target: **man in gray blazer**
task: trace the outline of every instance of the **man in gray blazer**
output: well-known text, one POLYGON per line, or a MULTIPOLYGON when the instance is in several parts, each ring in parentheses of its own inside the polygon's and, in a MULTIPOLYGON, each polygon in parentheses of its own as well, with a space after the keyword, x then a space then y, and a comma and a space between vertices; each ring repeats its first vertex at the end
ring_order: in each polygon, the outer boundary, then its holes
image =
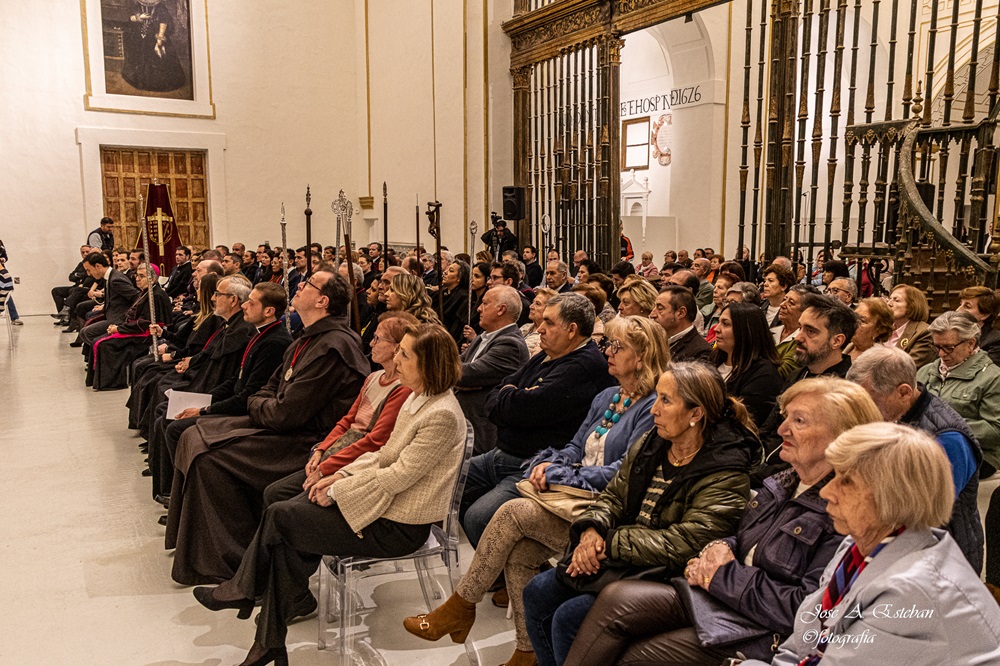
POLYGON ((488 393, 506 377, 514 373, 527 362, 529 355, 526 345, 516 325, 522 306, 520 294, 512 286, 495 286, 487 291, 478 309, 484 333, 476 337, 462 355, 463 366, 461 378, 456 387, 456 395, 466 417, 473 426, 475 437, 475 451, 477 455, 492 450, 496 446, 497 427, 488 419, 485 404, 488 393))
POLYGON ((80 339, 84 345, 91 345, 99 338, 107 334, 107 329, 111 324, 120 325, 124 322, 125 315, 141 292, 127 276, 110 266, 106 256, 98 252, 92 252, 83 262, 84 268, 94 280, 105 279, 104 300, 104 308, 105 320, 84 327, 80 333, 80 339))

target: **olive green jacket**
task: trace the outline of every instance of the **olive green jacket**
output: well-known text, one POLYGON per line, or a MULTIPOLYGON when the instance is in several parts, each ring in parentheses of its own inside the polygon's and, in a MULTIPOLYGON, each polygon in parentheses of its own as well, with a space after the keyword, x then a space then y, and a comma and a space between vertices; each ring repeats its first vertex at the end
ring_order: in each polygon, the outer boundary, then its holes
POLYGON ((661 497, 653 514, 653 525, 648 527, 636 525, 636 518, 656 469, 666 461, 670 443, 656 435, 655 429, 648 432, 630 448, 618 473, 586 513, 574 522, 571 529, 571 548, 575 547, 584 531, 592 526, 606 541, 609 564, 636 567, 665 567, 661 577, 667 579, 680 573, 690 558, 694 557, 710 541, 732 535, 743 513, 749 497, 749 470, 762 457, 759 440, 734 419, 725 416, 707 435, 705 444, 692 461, 681 468, 661 497))
POLYGON ((994 467, 1000 468, 1000 368, 994 365, 987 353, 979 350, 950 372, 946 380, 941 380, 939 359, 920 368, 917 373, 917 381, 923 384, 929 392, 941 398, 964 418, 982 447, 983 459, 994 467))

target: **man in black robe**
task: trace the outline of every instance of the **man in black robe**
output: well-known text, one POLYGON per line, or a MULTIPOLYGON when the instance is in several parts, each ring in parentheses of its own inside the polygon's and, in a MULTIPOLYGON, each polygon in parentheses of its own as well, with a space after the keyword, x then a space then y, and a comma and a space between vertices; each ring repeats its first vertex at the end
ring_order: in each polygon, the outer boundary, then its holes
POLYGON ((166 414, 165 405, 152 428, 150 450, 157 449, 157 457, 150 455, 150 468, 153 475, 153 498, 164 504, 168 503, 174 470, 172 460, 180 437, 186 429, 194 425, 200 415, 243 416, 247 414, 247 400, 265 385, 282 361, 283 354, 292 341, 281 319, 286 307, 284 289, 272 283, 261 283, 254 288, 241 306, 245 322, 256 329, 242 356, 238 371, 206 392, 212 394, 212 404, 202 409, 191 408, 174 415, 166 414))
POLYGON ((165 543, 167 549, 175 548, 172 578, 182 584, 220 583, 234 576, 246 549, 254 535, 262 514, 263 492, 267 485, 303 468, 311 450, 349 410, 371 368, 362 353, 360 337, 348 327, 349 283, 334 273, 322 269, 301 284, 292 304, 304 324, 303 336, 285 352, 283 362, 265 388, 249 398, 248 415, 201 419, 182 435, 177 448, 165 543))
POLYGON ((125 316, 124 322, 120 325, 111 324, 108 328, 108 335, 97 340, 92 347, 84 350, 88 365, 87 384, 97 390, 116 390, 128 387, 128 367, 137 358, 145 354, 149 348, 150 323, 165 324, 169 322, 171 307, 169 299, 157 282, 153 282, 153 301, 156 322, 150 322, 149 285, 149 265, 143 264, 136 269, 136 286, 142 290, 125 316))
POLYGON ((248 298, 251 289, 241 280, 225 279, 219 282, 213 301, 216 316, 225 322, 212 337, 203 352, 196 354, 187 365, 183 361, 174 369, 181 368, 181 372, 170 373, 158 382, 158 393, 147 413, 146 431, 149 443, 149 474, 153 479, 152 497, 169 493, 173 472, 172 462, 164 441, 164 432, 166 427, 167 389, 197 393, 205 393, 236 374, 247 345, 256 331, 253 325, 245 321, 241 306, 248 298))

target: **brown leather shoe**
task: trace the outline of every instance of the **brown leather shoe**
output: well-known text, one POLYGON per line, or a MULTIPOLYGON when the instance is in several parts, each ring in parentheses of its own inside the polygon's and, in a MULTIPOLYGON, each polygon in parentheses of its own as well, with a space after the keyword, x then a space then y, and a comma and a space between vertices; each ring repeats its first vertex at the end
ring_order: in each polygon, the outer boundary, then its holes
POLYGON ((516 650, 512 656, 506 663, 500 666, 538 666, 534 651, 526 651, 516 650))
POLYGON ((502 587, 493 594, 491 598, 491 603, 498 608, 507 608, 509 605, 509 595, 506 587, 502 587))
POLYGON ((403 623, 404 628, 411 634, 429 641, 436 641, 446 634, 450 635, 453 642, 458 643, 465 642, 475 621, 476 609, 475 604, 468 602, 457 594, 452 594, 441 606, 429 614, 406 618, 403 623))

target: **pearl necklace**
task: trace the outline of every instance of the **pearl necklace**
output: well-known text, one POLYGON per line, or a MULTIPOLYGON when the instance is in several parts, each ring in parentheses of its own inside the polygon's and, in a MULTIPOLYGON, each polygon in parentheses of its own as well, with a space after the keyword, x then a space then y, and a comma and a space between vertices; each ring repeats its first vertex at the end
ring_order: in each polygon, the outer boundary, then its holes
POLYGON ((623 401, 620 390, 613 397, 608 409, 605 411, 601 425, 595 427, 595 433, 600 437, 605 436, 613 426, 619 422, 623 413, 632 405, 632 399, 627 397, 623 401), (618 408, 620 402, 621 409, 618 408))

